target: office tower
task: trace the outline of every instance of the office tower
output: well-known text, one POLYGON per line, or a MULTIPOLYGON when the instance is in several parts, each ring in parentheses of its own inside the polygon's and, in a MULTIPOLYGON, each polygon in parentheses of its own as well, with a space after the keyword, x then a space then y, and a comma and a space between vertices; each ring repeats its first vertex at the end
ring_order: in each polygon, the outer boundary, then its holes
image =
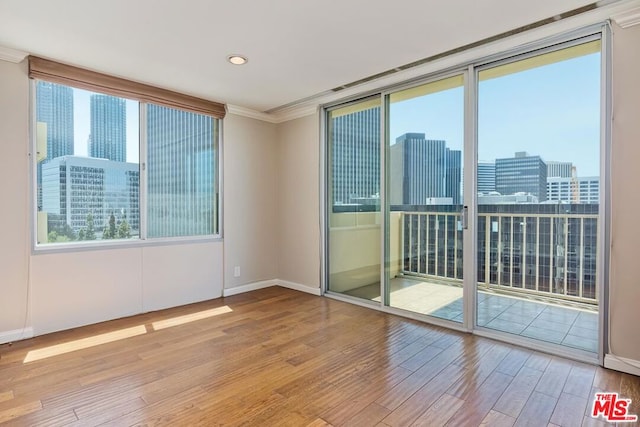
POLYGON ((89 153, 90 157, 100 158, 115 161, 122 162, 126 162, 126 105, 124 99, 106 95, 94 94, 90 98, 90 111, 91 115, 89 153))
MULTIPOLYGON (((42 164, 56 157, 74 154, 74 113, 73 90, 69 87, 48 82, 38 81, 36 87, 36 122, 46 124, 46 157, 37 164, 37 199, 38 211, 42 206, 42 164)), ((38 147, 39 151, 45 147, 38 147)))
POLYGON ((380 111, 379 106, 331 118, 331 134, 332 145, 331 149, 332 163, 332 193, 333 205, 342 204, 357 203, 356 199, 370 199, 379 195, 380 189, 380 111))
POLYGON ((547 161, 547 178, 556 177, 568 178, 572 177, 573 166, 572 162, 547 161))
POLYGON ((74 154, 74 114, 73 91, 70 87, 42 81, 38 81, 36 88, 36 121, 42 123, 46 123, 47 131, 47 159, 51 159, 62 156, 74 154))
POLYGON ((214 168, 217 148, 215 121, 212 117, 150 104, 147 108, 148 210, 148 219, 147 228, 149 237, 166 237, 209 234, 217 232, 217 212, 215 211, 217 194, 217 172, 214 168))
POLYGON ((452 199, 452 204, 456 205, 461 204, 462 197, 461 192, 462 170, 462 152, 459 150, 452 150, 446 147, 445 182, 445 191, 444 196, 452 199))
POLYGON ((572 177, 568 178, 562 177, 553 177, 547 178, 547 201, 559 201, 565 203, 595 204, 599 203, 600 192, 599 189, 599 177, 593 176, 591 177, 572 177))
POLYGON ((447 198, 450 204, 459 204, 461 199, 460 191, 461 177, 461 151, 448 149, 444 140, 427 140, 424 133, 407 133, 397 138, 395 143, 390 147, 390 186, 391 190, 390 201, 392 205, 406 204, 425 205, 430 198, 447 198))
POLYGON ((43 210, 48 214, 53 225, 60 227, 67 223, 76 233, 86 226, 86 219, 89 214, 93 215, 96 230, 101 231, 112 214, 120 220, 125 218, 134 232, 139 231, 139 164, 109 161, 102 159, 73 156, 63 156, 50 161, 42 166, 43 210))
POLYGON ((477 192, 482 193, 487 193, 496 191, 496 187, 495 172, 496 168, 495 166, 495 162, 490 162, 480 161, 477 165, 477 192))
POLYGON ((509 195, 519 193, 527 193, 536 196, 540 202, 545 201, 547 193, 546 187, 547 183, 547 166, 540 156, 530 156, 525 152, 517 152, 514 157, 497 159, 495 163, 496 183, 496 191, 503 195, 509 195))

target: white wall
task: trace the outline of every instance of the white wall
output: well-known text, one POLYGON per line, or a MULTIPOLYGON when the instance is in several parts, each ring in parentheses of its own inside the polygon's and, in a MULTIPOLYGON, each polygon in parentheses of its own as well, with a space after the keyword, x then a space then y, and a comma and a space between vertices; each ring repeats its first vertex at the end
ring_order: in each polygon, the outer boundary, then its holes
POLYGON ((225 261, 224 266, 225 290, 256 282, 276 279, 278 275, 278 215, 282 210, 278 205, 277 173, 279 165, 276 137, 276 125, 261 121, 228 113, 224 120, 224 193, 223 197, 224 223, 225 261), (240 277, 234 277, 235 266, 240 266, 240 277))
POLYGON ((277 129, 278 149, 278 229, 277 250, 279 255, 278 264, 278 279, 318 290, 320 286, 320 168, 319 123, 318 114, 308 116, 279 124, 277 129))
POLYGON ((2 205, 0 212, 0 224, 4 224, 1 241, 0 252, 0 343, 4 334, 21 329, 26 322, 29 327, 29 321, 26 317, 27 297, 27 271, 28 249, 26 236, 28 224, 27 198, 29 193, 29 176, 27 172, 28 164, 27 152, 29 99, 28 82, 26 78, 26 64, 18 65, 0 61, 0 157, 2 166, 0 168, 0 198, 2 205))

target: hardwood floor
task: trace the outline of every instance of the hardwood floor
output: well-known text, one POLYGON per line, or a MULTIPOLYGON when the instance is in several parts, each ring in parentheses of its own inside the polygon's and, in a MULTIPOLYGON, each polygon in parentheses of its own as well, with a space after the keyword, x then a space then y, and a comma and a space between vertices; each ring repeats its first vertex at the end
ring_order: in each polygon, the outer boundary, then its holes
POLYGON ((640 378, 421 323, 321 297, 275 287, 226 298, 99 324, 0 346, 0 423, 19 426, 240 425, 271 426, 467 426, 606 425, 588 415, 595 391, 617 392, 633 401, 631 412, 640 415, 640 378))

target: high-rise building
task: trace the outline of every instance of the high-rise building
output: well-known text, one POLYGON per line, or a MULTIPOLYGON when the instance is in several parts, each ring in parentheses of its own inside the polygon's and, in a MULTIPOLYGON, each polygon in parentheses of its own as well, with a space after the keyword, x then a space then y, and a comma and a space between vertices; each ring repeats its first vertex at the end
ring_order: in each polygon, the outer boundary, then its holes
POLYGON ((148 188, 147 231, 149 237, 168 237, 190 235, 212 234, 217 232, 217 200, 217 180, 215 162, 217 146, 215 142, 215 121, 212 117, 150 104, 147 108, 147 155, 148 161, 147 184, 148 188))
POLYGON ((56 157, 74 154, 74 111, 73 90, 69 87, 48 82, 38 81, 36 87, 36 122, 46 124, 46 148, 47 154, 45 159, 38 163, 37 172, 37 202, 39 211, 42 206, 42 164, 56 157))
POLYGON ((409 133, 399 136, 390 149, 390 205, 405 204, 424 205, 428 199, 446 197, 451 198, 453 204, 460 204, 461 196, 460 192, 461 176, 461 151, 447 149, 445 140, 427 140, 424 133, 409 133))
POLYGON ((330 124, 332 144, 331 148, 332 166, 331 176, 332 180, 332 197, 334 205, 343 204, 358 203, 359 199, 370 199, 378 195, 380 191, 380 107, 375 107, 343 115, 333 117, 330 124))
POLYGON ((462 196, 461 192, 462 172, 462 152, 459 150, 452 150, 447 147, 446 152, 445 179, 445 197, 450 197, 455 205, 461 204, 462 196))
POLYGON ((503 195, 509 195, 519 193, 526 193, 536 196, 540 202, 545 201, 547 193, 546 187, 547 183, 547 166, 540 156, 530 156, 525 152, 517 152, 514 157, 497 159, 495 163, 496 191, 503 195))
POLYGON ((547 167, 547 178, 556 177, 568 178, 572 177, 573 166, 572 162, 548 161, 546 161, 547 167))
POLYGON ((112 214, 120 220, 126 218, 134 235, 139 229, 139 164, 109 161, 102 159, 72 156, 56 157, 42 166, 43 203, 42 210, 51 217, 49 222, 58 227, 68 224, 74 232, 78 232, 86 225, 87 215, 92 214, 97 232, 102 230, 112 214))
POLYGON ((495 173, 496 171, 495 162, 479 161, 477 165, 477 192, 482 193, 487 193, 496 191, 496 182, 495 173))
POLYGON ((47 159, 51 159, 62 156, 74 154, 74 112, 73 91, 70 87, 42 81, 38 81, 36 88, 36 121, 42 123, 46 123, 47 129, 47 159))
POLYGON ((591 177, 572 177, 568 178, 562 177, 553 177, 547 178, 547 201, 559 201, 565 203, 595 204, 599 203, 600 192, 599 183, 599 177, 593 176, 591 177))
POLYGON ((126 162, 126 105, 124 99, 107 95, 93 94, 90 98, 90 115, 91 113, 90 128, 89 155, 92 157, 105 159, 120 162, 126 162))

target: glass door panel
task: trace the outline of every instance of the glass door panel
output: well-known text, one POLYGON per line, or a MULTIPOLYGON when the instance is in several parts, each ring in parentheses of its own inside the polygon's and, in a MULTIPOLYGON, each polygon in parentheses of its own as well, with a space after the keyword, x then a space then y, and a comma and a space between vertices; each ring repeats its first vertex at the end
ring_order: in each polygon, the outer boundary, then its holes
POLYGON ((600 188, 600 92, 600 40, 590 42, 486 68, 478 73, 478 157, 476 178, 478 194, 477 219, 478 254, 477 283, 477 325, 492 329, 595 353, 598 342, 598 312, 597 271, 600 188))
POLYGON ((452 77, 396 92, 388 95, 387 197, 388 205, 387 278, 388 306, 462 323, 463 315, 462 289, 463 242, 461 221, 464 125, 464 79, 462 75, 452 77))
POLYGON ((380 97, 355 103, 327 112, 328 157, 328 200, 327 205, 328 227, 328 290, 351 296, 380 302, 381 252, 380 178, 380 97))

